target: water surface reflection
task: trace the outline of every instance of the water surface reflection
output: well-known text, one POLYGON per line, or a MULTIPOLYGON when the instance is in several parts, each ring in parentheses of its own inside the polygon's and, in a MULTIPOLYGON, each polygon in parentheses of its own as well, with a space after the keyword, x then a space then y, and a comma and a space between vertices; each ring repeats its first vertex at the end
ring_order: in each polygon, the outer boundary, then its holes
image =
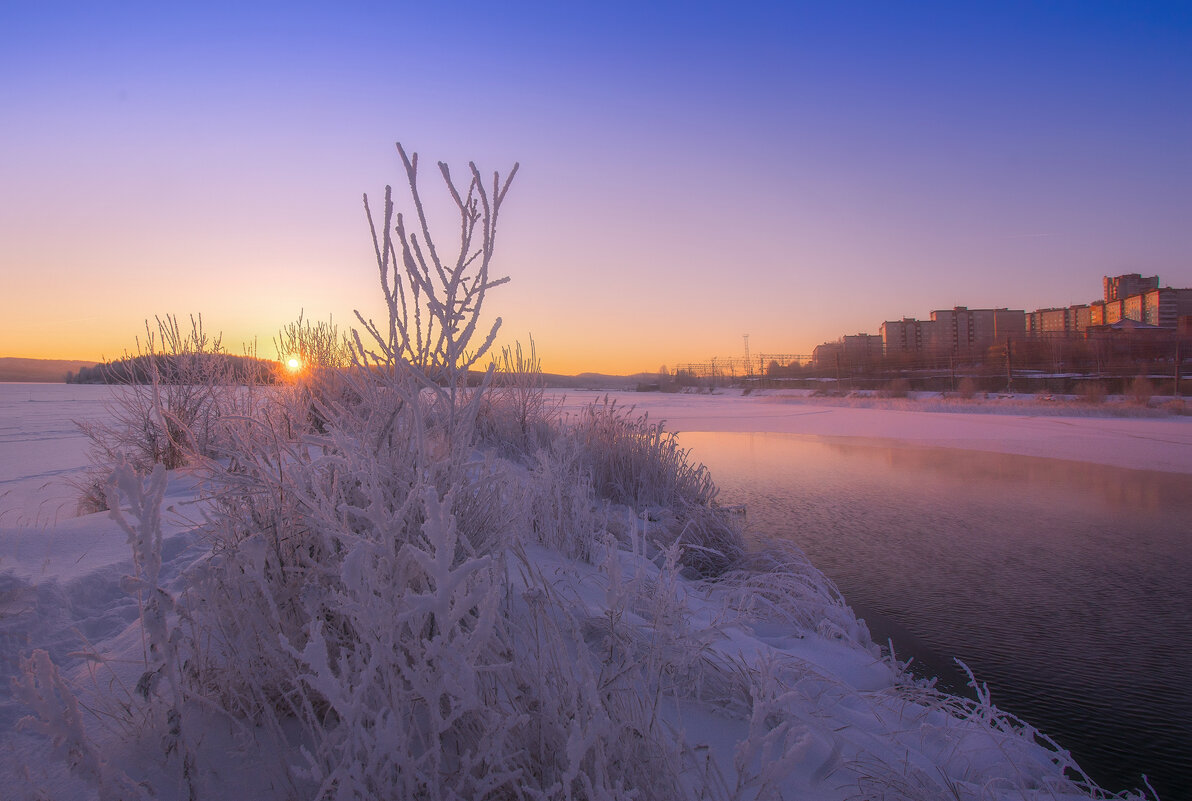
POLYGON ((1057 737, 1098 780, 1114 790, 1137 785, 1145 772, 1165 799, 1192 797, 1192 615, 1192 476, 1010 455, 792 435, 694 432, 680 435, 681 442, 712 470, 725 504, 745 503, 752 530, 792 538, 837 585, 880 640, 892 635, 900 653, 908 651, 953 682, 950 659, 959 657, 990 687, 995 702, 1057 737))

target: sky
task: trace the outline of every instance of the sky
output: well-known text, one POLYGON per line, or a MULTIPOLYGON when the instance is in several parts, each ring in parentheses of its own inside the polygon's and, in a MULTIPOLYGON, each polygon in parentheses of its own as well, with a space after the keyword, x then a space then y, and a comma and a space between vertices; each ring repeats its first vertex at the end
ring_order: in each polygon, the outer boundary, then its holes
MULTIPOLYGON (((881 322, 956 306, 1034 309, 1096 300, 1105 274, 1159 275, 1163 286, 1192 287, 1192 4, 1140 2, 829 2, 303 3, 0 1, 0 356, 97 360, 122 355, 155 314, 199 314, 234 353, 252 341, 270 359, 277 330, 299 316, 352 326, 355 311, 376 319, 384 312, 362 198, 405 186, 395 141, 422 155, 424 195, 445 198, 432 165, 446 160, 458 174, 473 160, 485 175, 521 164, 501 214, 492 270, 512 280, 491 292, 486 306, 502 318, 502 343, 534 340, 545 371, 627 373, 743 355, 746 339, 752 354, 803 354, 846 333, 877 333, 881 322)), ((434 226, 450 242, 455 221, 440 214, 434 226)))

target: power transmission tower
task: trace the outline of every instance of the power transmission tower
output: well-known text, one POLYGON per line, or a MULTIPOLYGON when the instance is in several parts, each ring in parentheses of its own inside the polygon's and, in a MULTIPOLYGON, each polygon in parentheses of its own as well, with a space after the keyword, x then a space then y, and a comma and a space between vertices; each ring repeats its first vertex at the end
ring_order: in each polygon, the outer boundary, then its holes
POLYGON ((744 354, 747 374, 749 378, 752 378, 752 368, 749 347, 749 334, 743 334, 744 346, 744 354))

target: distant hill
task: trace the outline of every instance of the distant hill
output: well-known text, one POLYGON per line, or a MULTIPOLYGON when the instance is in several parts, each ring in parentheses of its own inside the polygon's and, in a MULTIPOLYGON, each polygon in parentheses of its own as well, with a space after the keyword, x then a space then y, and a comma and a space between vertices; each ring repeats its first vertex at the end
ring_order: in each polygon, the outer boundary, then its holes
POLYGON ((75 372, 82 368, 89 368, 95 365, 95 361, 82 361, 0 357, 0 382, 64 383, 67 372, 75 372))
POLYGON ((656 374, 641 373, 629 376, 613 375, 586 372, 575 376, 567 376, 555 374, 542 374, 546 386, 552 388, 559 388, 587 390, 605 390, 609 391, 630 390, 636 389, 639 383, 659 380, 656 374))

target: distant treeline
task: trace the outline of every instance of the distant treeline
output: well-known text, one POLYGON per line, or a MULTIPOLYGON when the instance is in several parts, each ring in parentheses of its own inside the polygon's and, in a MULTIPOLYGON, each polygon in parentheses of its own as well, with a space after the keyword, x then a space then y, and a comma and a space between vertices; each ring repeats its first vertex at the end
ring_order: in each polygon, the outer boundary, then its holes
POLYGON ((66 371, 93 367, 95 361, 22 358, 14 357, 0 357, 0 382, 62 383, 66 371))
POLYGON ((178 384, 217 383, 221 384, 272 383, 276 380, 277 364, 268 360, 228 354, 156 354, 124 358, 68 372, 65 379, 67 384, 150 384, 155 371, 161 383, 178 384))

